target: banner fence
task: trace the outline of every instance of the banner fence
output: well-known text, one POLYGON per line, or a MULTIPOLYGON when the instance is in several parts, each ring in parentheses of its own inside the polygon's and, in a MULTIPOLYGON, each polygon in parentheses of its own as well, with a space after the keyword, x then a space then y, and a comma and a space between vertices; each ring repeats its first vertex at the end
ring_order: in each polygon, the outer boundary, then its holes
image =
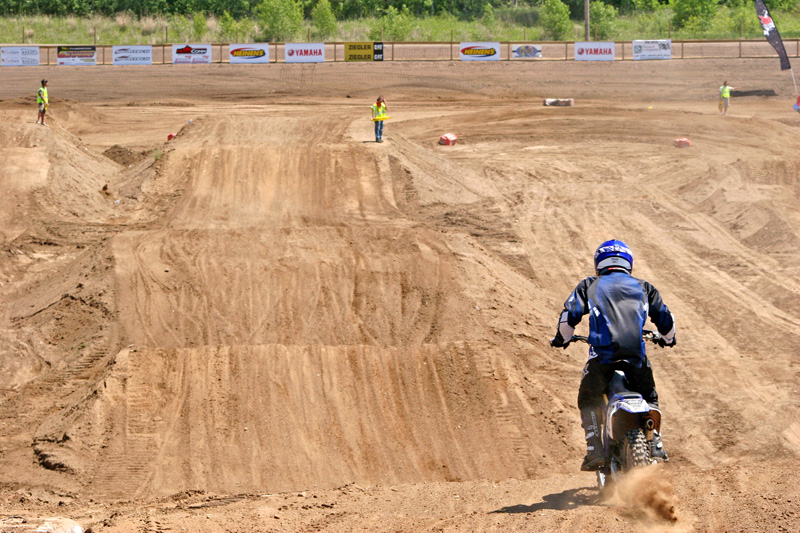
MULTIPOLYGON (((751 59, 776 57, 776 52, 766 40, 722 40, 710 41, 690 40, 614 41, 599 43, 564 41, 440 42, 374 42, 358 43, 336 42, 312 43, 237 43, 130 45, 50 45, 16 44, 0 45, 1 66, 102 65, 215 64, 257 64, 303 62, 390 61, 458 61, 491 60, 532 62, 539 61, 576 61, 576 51, 587 50, 587 45, 602 44, 609 46, 605 59, 612 61, 682 59, 721 59, 730 58, 751 59)), ((800 39, 784 39, 787 55, 800 58, 800 39)), ((599 51, 595 45, 591 53, 599 51)))

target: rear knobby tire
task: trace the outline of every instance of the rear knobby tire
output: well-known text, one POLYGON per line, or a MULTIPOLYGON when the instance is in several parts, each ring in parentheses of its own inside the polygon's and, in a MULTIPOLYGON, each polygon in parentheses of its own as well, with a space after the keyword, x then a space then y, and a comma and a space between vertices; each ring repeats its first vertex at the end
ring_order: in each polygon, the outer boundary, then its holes
POLYGON ((646 466, 650 463, 650 458, 649 447, 641 429, 631 429, 626 434, 623 446, 623 471, 629 471, 635 468, 646 466))

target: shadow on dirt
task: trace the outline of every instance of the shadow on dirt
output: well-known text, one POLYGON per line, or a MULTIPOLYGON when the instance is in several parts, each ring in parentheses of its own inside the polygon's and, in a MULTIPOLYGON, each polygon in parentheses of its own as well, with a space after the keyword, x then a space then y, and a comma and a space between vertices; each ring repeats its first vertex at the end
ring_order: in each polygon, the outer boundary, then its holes
POLYGON ((598 502, 598 498, 597 491, 593 488, 585 487, 583 488, 566 490, 560 493, 551 494, 543 496, 543 501, 529 505, 516 505, 505 507, 491 512, 490 514, 503 513, 532 513, 541 510, 567 510, 574 509, 580 506, 593 505, 598 502))
POLYGON ((739 97, 750 96, 760 96, 769 97, 778 96, 774 89, 758 89, 756 90, 731 90, 731 96, 739 97))

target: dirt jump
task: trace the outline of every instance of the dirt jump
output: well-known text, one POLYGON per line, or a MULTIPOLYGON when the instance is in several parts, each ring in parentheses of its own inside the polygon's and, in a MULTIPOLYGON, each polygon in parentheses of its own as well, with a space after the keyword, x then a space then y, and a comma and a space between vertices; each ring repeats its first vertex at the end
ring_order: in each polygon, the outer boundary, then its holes
POLYGON ((3 69, 0 107, 0 531, 32 531, 46 519, 68 518, 90 532, 523 531, 771 532, 800 530, 800 180, 800 126, 791 77, 772 59, 591 63, 555 61, 481 64, 441 62, 248 66, 50 67, 3 69), (593 474, 578 470, 585 448, 576 399, 586 346, 549 347, 563 303, 578 281, 593 274, 592 255, 598 244, 614 237, 629 243, 636 257, 634 273, 657 287, 677 319, 677 347, 648 348, 661 398, 663 439, 671 461, 636 472, 611 499, 599 499, 593 474), (375 144, 369 106, 382 93, 392 113, 381 144, 375 144), (727 117, 717 113, 718 88, 724 78, 750 94, 733 97, 727 117), (35 91, 44 76, 49 80, 48 126, 36 125, 35 91), (575 99, 570 107, 543 106, 544 98, 575 99), (455 146, 437 144, 446 131, 459 135, 455 146), (691 146, 676 148, 675 138, 691 139, 691 146))

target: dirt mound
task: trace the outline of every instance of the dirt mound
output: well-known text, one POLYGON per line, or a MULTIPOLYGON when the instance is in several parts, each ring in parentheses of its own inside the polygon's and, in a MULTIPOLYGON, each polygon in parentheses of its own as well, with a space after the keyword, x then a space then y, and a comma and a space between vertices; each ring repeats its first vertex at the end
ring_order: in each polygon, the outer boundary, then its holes
POLYGON ((141 152, 137 152, 128 148, 123 147, 119 145, 114 145, 104 151, 103 154, 110 159, 123 166, 130 166, 149 156, 148 151, 141 152))

